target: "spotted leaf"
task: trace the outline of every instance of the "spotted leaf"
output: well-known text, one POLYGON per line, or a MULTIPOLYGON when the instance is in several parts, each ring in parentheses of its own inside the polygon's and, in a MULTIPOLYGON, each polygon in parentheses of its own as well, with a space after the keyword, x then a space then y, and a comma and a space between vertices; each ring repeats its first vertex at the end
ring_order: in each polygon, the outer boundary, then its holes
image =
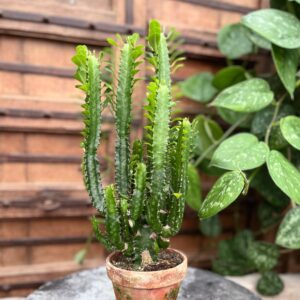
POLYGON ((287 213, 280 226, 277 234, 276 241, 277 244, 286 248, 293 249, 300 249, 300 208, 299 206, 297 207, 292 209, 287 213))
POLYGON ((229 170, 248 170, 256 168, 264 164, 269 151, 267 144, 263 142, 259 142, 256 136, 248 133, 239 133, 227 139, 221 143, 214 153, 210 165, 229 170))
POLYGON ((273 99, 273 93, 270 89, 269 84, 265 80, 257 78, 253 78, 236 84, 222 91, 216 98, 211 105, 225 108, 238 112, 244 112, 246 113, 258 111, 269 105, 273 99))
POLYGON ((282 133, 284 137, 288 142, 290 144, 295 148, 299 150, 300 150, 300 118, 295 116, 288 116, 280 120, 280 128, 282 133))
POLYGON ((244 187, 245 183, 244 177, 241 172, 237 171, 231 171, 233 172, 228 172, 221 176, 216 182, 206 197, 200 209, 199 214, 200 218, 204 219, 213 216, 228 206, 238 198, 242 191, 244 187))
POLYGON ((300 173, 297 168, 293 165, 279 152, 273 149, 269 154, 267 160, 267 166, 271 177, 277 186, 287 195, 294 201, 300 205, 300 173))

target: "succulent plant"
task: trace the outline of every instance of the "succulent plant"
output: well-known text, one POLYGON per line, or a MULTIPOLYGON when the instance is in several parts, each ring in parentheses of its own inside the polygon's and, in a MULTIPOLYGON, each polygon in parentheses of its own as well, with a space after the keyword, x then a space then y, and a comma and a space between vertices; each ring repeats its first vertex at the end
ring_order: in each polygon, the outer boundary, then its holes
POLYGON ((152 20, 149 26, 147 59, 142 58, 144 53, 143 46, 138 44, 139 35, 135 34, 128 36, 121 46, 114 40, 109 40, 110 44, 120 48, 120 58, 115 88, 104 82, 101 66, 104 62, 103 53, 97 56, 84 45, 77 46, 73 61, 77 66, 75 77, 80 83, 77 87, 85 92, 86 97, 83 106, 84 127, 82 147, 84 151, 82 166, 84 182, 92 203, 99 213, 105 220, 105 229, 101 229, 100 222, 95 216, 92 220, 93 228, 97 238, 107 249, 119 251, 139 265, 156 259, 160 250, 168 247, 170 237, 178 233, 182 222, 188 183, 187 174, 190 150, 191 134, 191 125, 188 119, 179 119, 171 120, 171 110, 174 103, 171 98, 170 53, 166 37, 157 21, 152 20), (116 129, 115 164, 115 183, 103 188, 101 182, 101 177, 97 155, 97 150, 100 144, 101 128, 101 114, 109 96, 114 113, 116 129), (138 66, 146 60, 156 69, 147 89, 147 103, 144 108, 147 121, 143 140, 135 140, 131 148, 130 138, 132 106, 132 95, 137 78, 138 66), (113 92, 108 95, 107 91, 113 92))

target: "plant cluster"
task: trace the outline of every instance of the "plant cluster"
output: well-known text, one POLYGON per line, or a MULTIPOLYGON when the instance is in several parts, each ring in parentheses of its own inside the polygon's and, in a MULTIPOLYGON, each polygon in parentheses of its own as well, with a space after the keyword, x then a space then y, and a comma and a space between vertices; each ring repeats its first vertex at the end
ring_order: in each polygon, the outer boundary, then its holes
POLYGON ((113 72, 116 84, 105 82, 100 66, 106 64, 103 53, 96 55, 83 45, 78 46, 73 61, 78 68, 75 77, 81 84, 77 87, 85 92, 86 97, 83 106, 84 125, 82 147, 84 152, 82 166, 84 182, 92 203, 104 219, 105 229, 101 227, 101 219, 93 218, 92 222, 95 235, 106 248, 111 251, 119 251, 134 263, 139 268, 156 259, 158 252, 168 247, 170 237, 174 235, 179 231, 182 221, 188 182, 187 173, 190 154, 190 141, 191 125, 188 119, 179 119, 171 120, 171 110, 174 103, 171 98, 171 81, 170 74, 172 65, 179 61, 178 52, 174 51, 170 62, 170 53, 167 40, 158 21, 152 20, 149 27, 147 61, 151 64, 155 71, 147 88, 147 103, 144 108, 147 121, 143 140, 135 140, 131 148, 130 136, 132 117, 132 97, 135 85, 138 80, 137 76, 139 64, 146 62, 143 58, 144 50, 142 45, 138 45, 139 36, 135 34, 127 37, 124 42, 120 36, 115 40, 109 38, 108 42, 120 52, 120 59, 117 73, 113 72), (101 117, 103 109, 107 104, 114 112, 116 132, 115 159, 115 183, 103 188, 101 182, 97 152, 100 143, 101 127, 101 117))
POLYGON ((217 214, 234 202, 241 194, 246 195, 250 187, 262 196, 256 213, 262 227, 256 233, 246 230, 238 230, 234 238, 220 243, 218 256, 213 265, 214 270, 225 275, 241 275, 258 270, 263 275, 257 284, 257 288, 262 294, 273 295, 282 291, 283 284, 275 270, 282 247, 292 249, 300 249, 300 86, 299 73, 300 27, 300 1, 272 0, 270 4, 271 8, 254 11, 243 17, 240 23, 225 26, 218 32, 218 48, 227 57, 228 65, 215 74, 201 73, 191 77, 180 84, 182 94, 215 109, 219 118, 226 122, 230 127, 224 132, 221 126, 211 118, 201 115, 194 120, 193 125, 198 134, 195 142, 194 165, 208 173, 219 177, 202 203, 192 201, 191 206, 196 208, 202 221, 201 229, 204 234, 215 236, 221 232, 221 224, 217 214), (274 64, 268 73, 258 73, 251 65, 237 59, 248 54, 248 61, 254 60, 258 49, 262 49, 261 54, 268 57, 266 61, 274 64), (255 239, 261 234, 280 224, 274 243, 263 242, 255 239))

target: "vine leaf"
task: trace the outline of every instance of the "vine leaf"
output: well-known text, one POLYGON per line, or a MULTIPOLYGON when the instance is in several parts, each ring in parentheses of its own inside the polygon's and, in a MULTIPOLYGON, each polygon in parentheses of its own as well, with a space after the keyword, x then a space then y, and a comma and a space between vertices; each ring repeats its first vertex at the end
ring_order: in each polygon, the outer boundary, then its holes
POLYGON ((300 150, 300 118, 295 116, 288 116, 280 120, 280 128, 282 133, 284 137, 287 141, 290 144, 295 148, 299 150, 300 150))
POLYGON ((300 173, 296 167, 292 164, 279 152, 273 149, 269 154, 267 160, 267 166, 271 177, 277 186, 287 195, 294 201, 300 205, 300 173))
MULTIPOLYGON (((251 186, 274 208, 275 207, 279 209, 285 208, 290 202, 290 201, 287 195, 282 192, 277 186, 271 178, 268 171, 266 166, 262 166, 259 170, 254 177, 251 182, 251 186)), ((270 220, 266 220, 264 221, 268 221, 270 220)))
POLYGON ((217 112, 220 117, 226 122, 231 125, 232 125, 239 121, 240 119, 245 118, 246 118, 245 121, 240 124, 240 127, 243 128, 250 128, 253 116, 253 114, 247 113, 238 112, 228 109, 221 107, 217 107, 217 112))
POLYGON ((279 256, 279 251, 277 246, 273 244, 259 241, 253 241, 249 244, 248 251, 248 256, 255 266, 260 272, 264 272, 272 269, 277 265, 279 256))
MULTIPOLYGON (((202 115, 198 115, 193 121, 193 126, 194 138, 193 142, 194 146, 194 154, 198 156, 199 156, 209 148, 213 143, 217 141, 222 137, 223 133, 223 131, 219 124, 213 120, 202 115)), ((212 156, 212 151, 207 153, 206 157, 209 158, 213 157, 212 156)))
POLYGON ((266 296, 274 296, 278 294, 282 291, 284 287, 284 283, 283 282, 277 273, 272 271, 268 271, 268 272, 263 273, 261 277, 258 281, 256 287, 259 293, 266 296))
POLYGON ((242 112, 246 113, 258 111, 269 105, 273 99, 273 93, 270 89, 269 84, 265 80, 256 78, 241 82, 223 90, 216 98, 211 105, 225 108, 230 109, 237 112, 242 112))
MULTIPOLYGON (((281 132, 279 124, 280 119, 287 116, 295 113, 295 109, 291 105, 287 104, 283 104, 280 108, 277 116, 275 120, 275 124, 272 127, 269 141, 269 145, 271 149, 281 149, 287 146, 288 144, 281 132)), ((256 113, 253 118, 251 125, 251 132, 259 138, 263 138, 265 135, 268 127, 272 120, 274 113, 275 108, 272 104, 264 109, 256 113)))
POLYGON ((246 80, 246 76, 245 75, 246 71, 243 67, 235 65, 236 66, 229 66, 222 69, 214 76, 212 83, 218 90, 222 90, 233 85, 242 81, 246 80))
POLYGON ((296 77, 297 69, 299 58, 299 54, 298 49, 285 49, 275 45, 272 45, 272 55, 275 66, 279 76, 282 82, 286 89, 289 93, 292 99, 296 84, 296 77))
POLYGON ((201 192, 200 177, 198 173, 198 170, 191 164, 189 164, 188 169, 188 187, 187 191, 186 200, 187 204, 194 210, 198 212, 200 208, 202 199, 201 192))
POLYGON ((261 10, 255 11, 247 15, 242 18, 242 24, 249 28, 266 39, 274 44, 283 48, 295 49, 300 47, 300 21, 293 15, 289 13, 275 9, 263 9, 261 10))
POLYGON ((292 209, 287 213, 282 222, 279 228, 276 238, 276 244, 277 244, 286 248, 293 249, 300 249, 300 208, 299 206, 297 207, 292 209))
POLYGON ((203 220, 200 223, 200 229, 203 235, 210 237, 216 237, 220 235, 222 231, 222 225, 220 219, 218 215, 215 215, 211 217, 203 220))
POLYGON ((210 165, 229 170, 248 170, 256 168, 264 164, 266 160, 269 150, 267 144, 258 140, 257 137, 249 133, 239 133, 227 139, 221 143, 214 153, 210 165))
POLYGON ((179 85, 184 96, 185 96, 195 101, 205 103, 209 102, 217 92, 216 88, 212 85, 213 75, 210 73, 206 72, 202 72, 202 73, 197 74, 190 77, 184 81, 179 84, 179 85))
POLYGON ((248 29, 241 24, 231 24, 223 27, 218 33, 218 37, 217 39, 218 43, 218 47, 221 52, 230 59, 235 59, 252 52, 254 48, 252 43, 248 36, 248 29))
POLYGON ((226 173, 219 178, 214 185, 206 197, 200 209, 199 213, 199 217, 204 219, 212 216, 224 209, 237 199, 243 190, 245 185, 245 181, 244 177, 241 172, 237 171, 232 171, 226 173))

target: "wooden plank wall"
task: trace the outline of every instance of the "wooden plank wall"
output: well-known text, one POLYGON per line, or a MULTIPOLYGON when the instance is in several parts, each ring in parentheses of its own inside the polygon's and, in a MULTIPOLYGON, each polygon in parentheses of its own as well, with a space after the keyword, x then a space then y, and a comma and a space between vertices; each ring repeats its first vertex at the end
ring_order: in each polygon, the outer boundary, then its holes
MULTIPOLYGON (((126 34, 136 30, 144 35, 148 19, 157 18, 167 27, 174 26, 182 33, 186 41, 183 47, 188 59, 185 66, 173 76, 178 80, 201 71, 216 71, 225 63, 216 46, 216 31, 225 24, 237 22, 242 15, 261 6, 260 0, 114 0, 31 0, 0 0, 0 296, 25 295, 45 281, 80 269, 103 264, 106 252, 98 243, 93 243, 85 265, 79 266, 73 262, 73 256, 84 244, 91 230, 88 218, 93 213, 82 184, 80 165, 81 150, 79 146, 81 125, 80 118, 80 107, 82 96, 74 87, 75 81, 71 78, 74 70, 70 59, 77 43, 86 43, 97 50, 106 45, 105 39, 116 32, 126 34)), ((207 267, 215 249, 216 241, 206 239, 199 234, 197 217, 188 210, 182 233, 173 240, 173 246, 183 250, 189 255, 192 264, 207 267)), ((101 166, 106 172, 109 181, 110 162, 109 158, 112 153, 114 136, 112 132, 111 117, 107 114, 105 118, 103 144, 99 153, 101 166)), ((141 133, 141 110, 144 88, 140 87, 135 103, 135 136, 141 133)), ((194 114, 202 111, 202 107, 186 99, 178 105, 187 114, 194 114)), ((230 215, 224 217, 225 235, 229 233, 233 225, 230 215)), ((204 188, 208 188, 211 178, 204 181, 204 188)))

